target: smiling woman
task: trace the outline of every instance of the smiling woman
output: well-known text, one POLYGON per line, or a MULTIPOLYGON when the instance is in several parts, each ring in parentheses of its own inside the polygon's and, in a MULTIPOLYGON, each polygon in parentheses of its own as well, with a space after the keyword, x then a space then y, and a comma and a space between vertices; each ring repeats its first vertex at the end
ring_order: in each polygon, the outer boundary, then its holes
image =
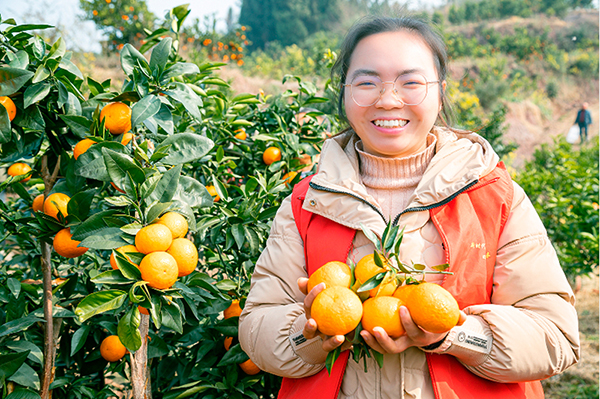
MULTIPOLYGON (((464 397, 537 399, 545 397, 539 380, 555 375, 576 362, 579 356, 579 338, 573 294, 537 213, 522 188, 513 182, 491 145, 478 134, 445 127, 447 104, 445 96, 447 56, 443 40, 427 23, 413 18, 369 18, 355 25, 345 38, 332 72, 340 84, 339 113, 349 127, 324 143, 317 173, 302 180, 281 206, 275 218, 269 240, 254 270, 251 289, 240 317, 239 339, 243 349, 261 369, 284 377, 279 399, 326 398, 417 398, 464 397), (419 300, 422 312, 413 307, 416 289, 404 305, 397 300, 394 305, 396 332, 388 335, 383 317, 367 317, 369 325, 346 335, 326 335, 338 330, 322 328, 310 312, 327 290, 321 283, 308 290, 308 277, 327 262, 356 263, 388 244, 374 245, 368 237, 383 237, 392 229, 403 229, 403 242, 393 263, 420 266, 419 287, 435 287, 419 300), (451 302, 459 306, 457 326, 432 328, 418 316, 451 302), (381 355, 377 364, 372 356, 357 364, 344 350, 360 344, 381 355), (448 262, 450 275, 434 274, 434 267, 448 262), (439 292, 449 292, 444 299, 439 292)), ((407 274, 384 269, 387 285, 406 287, 407 274)), ((384 296, 395 292, 379 289, 370 294, 379 304, 384 296)), ((363 314, 369 314, 373 299, 363 303, 363 314)), ((354 277, 359 281, 358 262, 354 277)))

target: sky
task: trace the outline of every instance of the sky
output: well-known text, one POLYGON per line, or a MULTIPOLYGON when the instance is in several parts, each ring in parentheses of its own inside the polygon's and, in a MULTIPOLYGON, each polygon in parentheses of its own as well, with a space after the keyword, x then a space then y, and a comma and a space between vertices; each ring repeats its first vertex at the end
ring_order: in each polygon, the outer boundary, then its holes
MULTIPOLYGON (((3 19, 14 18, 18 24, 27 23, 43 23, 64 28, 64 39, 69 49, 97 52, 101 51, 99 43, 102 39, 102 33, 96 30, 94 24, 90 21, 82 21, 77 16, 82 14, 79 8, 79 0, 0 0, 0 14, 3 19)), ((234 18, 238 17, 241 4, 241 0, 187 0, 190 5, 191 12, 187 19, 186 24, 190 23, 196 18, 203 22, 205 16, 215 15, 217 19, 217 30, 225 30, 225 20, 229 7, 233 8, 234 18)), ((166 12, 172 8, 182 4, 186 4, 186 0, 146 0, 149 9, 158 17, 164 16, 166 12)), ((428 6, 437 5, 444 2, 444 0, 413 0, 414 5, 428 6)))

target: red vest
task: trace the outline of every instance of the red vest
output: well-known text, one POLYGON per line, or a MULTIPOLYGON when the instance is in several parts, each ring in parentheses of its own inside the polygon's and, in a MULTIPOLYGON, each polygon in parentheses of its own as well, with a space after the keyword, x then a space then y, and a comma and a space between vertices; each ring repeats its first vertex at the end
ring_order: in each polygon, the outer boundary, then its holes
MULTIPOLYGON (((447 262, 454 275, 448 275, 442 284, 457 300, 461 309, 470 305, 490 303, 497 243, 510 211, 513 193, 512 181, 501 162, 494 171, 449 202, 429 210, 431 219, 442 237, 447 262)), ((515 383, 500 383, 481 378, 470 372, 454 356, 426 353, 428 364, 436 399, 535 399, 544 398, 543 390, 539 381, 515 383)), ((346 262, 356 231, 301 208, 311 180, 309 176, 294 187, 292 195, 292 208, 298 229, 304 242, 307 270, 309 275, 328 261, 336 260, 346 262)), ((333 399, 337 398, 348 359, 349 351, 344 351, 334 365, 330 376, 325 369, 312 376, 298 379, 284 378, 277 399, 333 399)))

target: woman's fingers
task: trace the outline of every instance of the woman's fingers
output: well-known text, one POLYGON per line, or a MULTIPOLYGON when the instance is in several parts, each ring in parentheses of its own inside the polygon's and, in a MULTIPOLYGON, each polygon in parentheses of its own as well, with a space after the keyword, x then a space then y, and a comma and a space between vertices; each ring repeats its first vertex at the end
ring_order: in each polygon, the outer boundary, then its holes
POLYGON ((345 336, 341 335, 336 335, 327 338, 323 340, 323 342, 322 346, 324 351, 330 352, 344 343, 345 339, 345 336))
POLYGON ((325 284, 323 283, 319 283, 321 284, 316 285, 307 295, 304 300, 304 306, 307 319, 310 319, 310 309, 314 300, 319 293, 325 289, 325 284))
POLYGON ((297 283, 300 290, 304 295, 306 295, 308 294, 307 290, 308 278, 300 277, 302 278, 298 278, 297 283))

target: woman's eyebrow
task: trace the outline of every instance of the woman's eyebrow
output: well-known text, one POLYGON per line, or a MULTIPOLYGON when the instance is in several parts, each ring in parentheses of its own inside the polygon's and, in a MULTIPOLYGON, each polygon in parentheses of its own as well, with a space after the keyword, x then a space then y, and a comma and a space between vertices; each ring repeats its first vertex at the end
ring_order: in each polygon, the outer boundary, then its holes
MULTIPOLYGON (((358 69, 353 72, 347 77, 350 81, 355 78, 355 77, 360 75, 375 76, 380 76, 379 72, 376 71, 371 69, 361 68, 363 69, 358 69)), ((411 69, 400 70, 397 75, 398 76, 411 73, 419 73, 424 74, 424 70, 421 68, 409 68, 411 69)))

